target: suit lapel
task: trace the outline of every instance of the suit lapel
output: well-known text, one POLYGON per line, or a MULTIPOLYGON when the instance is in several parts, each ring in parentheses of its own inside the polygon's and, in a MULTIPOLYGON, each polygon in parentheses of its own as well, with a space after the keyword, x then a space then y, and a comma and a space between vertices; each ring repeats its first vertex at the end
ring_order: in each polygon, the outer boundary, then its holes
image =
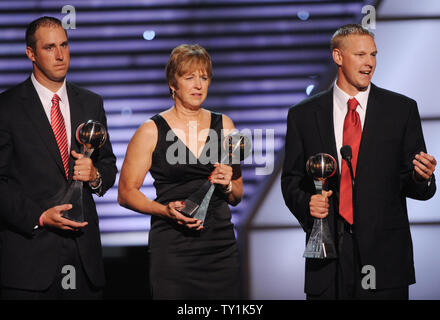
POLYGON ((362 135, 358 158, 357 166, 356 171, 356 177, 362 176, 362 171, 366 170, 368 166, 369 153, 374 151, 374 137, 373 135, 377 133, 376 129, 380 120, 381 112, 379 105, 379 99, 377 93, 377 87, 371 83, 371 87, 368 99, 365 119, 364 126, 362 131, 362 135))
POLYGON ((49 153, 59 168, 65 178, 65 173, 64 168, 62 162, 61 156, 53 131, 43 107, 40 99, 29 77, 25 82, 23 87, 22 96, 24 109, 30 119, 36 128, 36 130, 40 136, 46 147, 49 153))
MULTIPOLYGON (((315 115, 317 122, 318 129, 320 137, 323 147, 323 152, 330 153, 333 157, 337 157, 336 143, 335 138, 334 132, 333 115, 333 92, 332 88, 323 94, 319 103, 319 108, 315 111, 315 115)), ((337 160, 337 158, 334 159, 337 160)))
MULTIPOLYGON (((315 115, 320 138, 323 148, 322 152, 328 153, 334 157, 337 163, 338 161, 338 154, 336 148, 336 143, 334 131, 333 110, 333 87, 332 87, 322 94, 319 105, 315 112, 315 115)), ((338 190, 339 186, 339 170, 337 170, 335 176, 329 182, 331 185, 331 189, 338 190)))
MULTIPOLYGON (((76 139, 76 131, 78 126, 83 122, 81 117, 84 113, 83 110, 83 106, 81 101, 79 97, 79 94, 75 88, 67 82, 66 85, 69 102, 70 113, 71 121, 71 150, 75 150, 77 153, 81 153, 81 146, 76 139)), ((75 160, 71 155, 69 165, 69 177, 73 176, 73 168, 75 160)))

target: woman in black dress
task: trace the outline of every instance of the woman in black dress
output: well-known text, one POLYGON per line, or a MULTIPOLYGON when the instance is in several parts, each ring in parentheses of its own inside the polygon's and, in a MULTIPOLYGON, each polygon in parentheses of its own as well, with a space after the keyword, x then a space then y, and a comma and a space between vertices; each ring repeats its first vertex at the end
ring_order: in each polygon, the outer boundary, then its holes
POLYGON ((166 75, 174 105, 141 125, 130 141, 120 175, 118 201, 122 206, 141 213, 151 215, 151 229, 149 235, 150 277, 153 299, 240 299, 239 284, 239 263, 237 246, 228 204, 237 205, 241 200, 243 187, 239 164, 231 166, 220 163, 222 138, 234 130, 234 124, 227 116, 204 109, 201 105, 206 98, 212 75, 211 58, 204 48, 198 45, 180 45, 173 50, 166 68, 166 75), (188 217, 179 212, 184 206, 183 201, 200 188, 208 179, 215 187, 204 220, 188 217), (140 190, 146 175, 149 171, 152 175, 157 196, 155 200, 148 199, 140 190))

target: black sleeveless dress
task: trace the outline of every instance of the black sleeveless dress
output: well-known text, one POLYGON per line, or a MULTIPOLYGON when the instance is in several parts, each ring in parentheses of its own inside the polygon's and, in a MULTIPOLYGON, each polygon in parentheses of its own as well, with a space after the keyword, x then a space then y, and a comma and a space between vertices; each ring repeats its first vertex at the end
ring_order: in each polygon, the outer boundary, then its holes
MULTIPOLYGON (((171 220, 152 215, 151 220, 151 229, 149 233, 150 281, 153 299, 239 299, 239 266, 238 251, 229 207, 224 194, 216 188, 210 201, 204 223, 204 229, 200 231, 194 231, 171 220)), ((152 156, 152 164, 150 171, 153 178, 157 197, 155 201, 165 205, 173 201, 183 201, 202 186, 214 169, 213 163, 221 161, 217 158, 220 152, 211 152, 208 142, 212 142, 211 135, 207 138, 205 147, 202 153, 209 157, 213 155, 208 163, 197 158, 173 132, 164 118, 156 114, 152 119, 156 124, 158 131, 158 141, 152 156), (171 164, 167 160, 167 153, 172 145, 180 150, 185 150, 185 157, 181 163, 171 164)), ((215 130, 218 141, 222 141, 222 114, 211 112, 211 129, 215 130)))

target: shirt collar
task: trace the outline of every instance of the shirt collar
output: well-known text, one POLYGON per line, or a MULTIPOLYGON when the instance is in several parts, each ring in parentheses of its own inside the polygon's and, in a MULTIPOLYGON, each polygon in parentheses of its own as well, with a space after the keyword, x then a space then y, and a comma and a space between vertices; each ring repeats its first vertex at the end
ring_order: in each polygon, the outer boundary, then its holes
MULTIPOLYGON (((33 73, 32 72, 31 79, 31 80, 40 98, 45 105, 49 100, 50 103, 55 93, 48 89, 38 82, 33 73)), ((66 80, 65 78, 63 84, 60 88, 56 93, 60 98, 61 103, 65 103, 68 101, 67 96, 66 84, 66 80)))
MULTIPOLYGON (((337 102, 336 105, 344 111, 346 111, 347 103, 349 99, 353 98, 353 96, 351 96, 346 93, 341 89, 338 87, 336 82, 335 80, 334 87, 334 95, 337 102)), ((356 95, 354 97, 359 103, 360 108, 364 110, 365 111, 367 107, 368 100, 369 94, 371 87, 371 82, 368 87, 365 91, 361 91, 356 95)))

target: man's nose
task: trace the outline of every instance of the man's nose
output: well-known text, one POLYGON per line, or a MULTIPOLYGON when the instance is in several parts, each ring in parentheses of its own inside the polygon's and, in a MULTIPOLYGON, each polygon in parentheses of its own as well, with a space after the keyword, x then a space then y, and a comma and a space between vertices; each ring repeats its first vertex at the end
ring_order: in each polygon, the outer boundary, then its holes
POLYGON ((376 61, 374 56, 368 56, 367 63, 367 65, 373 68, 375 65, 375 61, 376 61))
POLYGON ((55 59, 61 61, 62 61, 64 57, 63 58, 63 53, 61 49, 62 48, 56 47, 55 50, 55 59))

